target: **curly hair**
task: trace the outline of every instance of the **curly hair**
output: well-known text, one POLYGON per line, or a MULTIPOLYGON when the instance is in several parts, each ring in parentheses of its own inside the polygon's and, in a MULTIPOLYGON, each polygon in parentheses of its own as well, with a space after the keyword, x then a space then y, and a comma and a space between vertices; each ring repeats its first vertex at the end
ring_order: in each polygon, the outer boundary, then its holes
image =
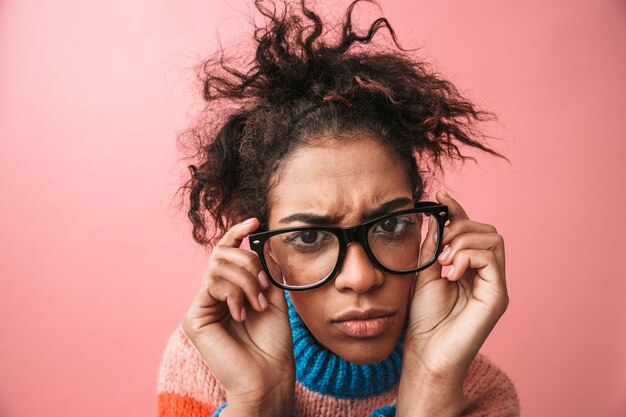
POLYGON ((177 190, 189 195, 188 217, 193 225, 193 238, 198 244, 211 246, 234 224, 246 217, 257 217, 264 225, 268 215, 268 203, 273 177, 282 161, 297 148, 324 138, 356 140, 357 134, 368 134, 390 146, 405 164, 417 200, 423 195, 427 181, 422 174, 435 171, 441 172, 444 160, 476 160, 459 152, 459 146, 467 146, 507 159, 476 139, 475 122, 497 119, 493 113, 480 110, 460 93, 454 85, 437 74, 428 63, 410 56, 399 44, 394 31, 386 18, 377 18, 361 36, 353 29, 353 9, 360 2, 376 3, 372 0, 354 0, 347 7, 337 40, 330 42, 323 35, 324 25, 320 16, 308 7, 305 0, 299 2, 283 1, 281 13, 272 1, 272 10, 266 7, 263 0, 255 0, 255 6, 266 19, 266 26, 254 24, 255 56, 248 69, 238 70, 236 64, 225 57, 222 49, 201 64, 199 74, 203 90, 204 108, 197 120, 179 136, 179 145, 191 150, 190 178, 177 190), (386 28, 394 43, 386 48, 375 48, 370 43, 381 28, 386 28))

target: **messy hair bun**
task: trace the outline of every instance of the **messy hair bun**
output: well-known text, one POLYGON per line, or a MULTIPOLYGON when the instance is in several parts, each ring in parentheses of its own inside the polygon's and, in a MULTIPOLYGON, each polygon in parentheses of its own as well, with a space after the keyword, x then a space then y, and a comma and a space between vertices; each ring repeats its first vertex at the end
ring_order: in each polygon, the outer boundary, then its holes
POLYGON ((190 179, 178 190, 189 196, 188 216, 192 223, 194 240, 203 245, 211 245, 233 224, 247 217, 258 217, 262 223, 267 219, 269 189, 272 178, 282 160, 298 147, 322 137, 356 137, 355 133, 369 134, 389 145, 405 163, 413 185, 415 199, 422 196, 426 183, 422 173, 442 171, 442 161, 474 159, 461 153, 458 146, 468 146, 505 158, 476 139, 475 122, 496 119, 492 113, 479 110, 457 90, 453 84, 437 75, 427 63, 413 58, 398 43, 394 30, 384 17, 377 18, 361 35, 353 29, 353 10, 357 4, 367 0, 355 0, 350 3, 341 24, 341 33, 330 42, 325 39, 323 20, 302 0, 298 3, 284 1, 280 12, 272 1, 270 10, 262 0, 255 0, 255 6, 266 19, 266 26, 255 25, 256 54, 250 67, 242 70, 222 52, 202 63, 200 74, 203 87, 204 110, 192 127, 183 132, 179 138, 180 144, 191 151, 190 179), (381 28, 387 29, 394 42, 386 48, 376 48, 370 43, 381 28))

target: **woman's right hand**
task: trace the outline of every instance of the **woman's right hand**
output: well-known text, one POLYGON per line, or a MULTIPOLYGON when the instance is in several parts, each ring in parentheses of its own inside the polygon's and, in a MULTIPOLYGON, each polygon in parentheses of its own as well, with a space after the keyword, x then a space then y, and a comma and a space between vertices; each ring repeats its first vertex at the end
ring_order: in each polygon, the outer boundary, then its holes
POLYGON ((258 219, 249 219, 230 228, 213 249, 209 259, 208 268, 200 288, 182 321, 182 329, 201 354, 212 372, 225 389, 228 404, 221 415, 290 415, 294 396, 295 370, 287 304, 282 290, 270 284, 257 255, 253 252, 239 248, 244 238, 254 231, 259 226, 258 219))

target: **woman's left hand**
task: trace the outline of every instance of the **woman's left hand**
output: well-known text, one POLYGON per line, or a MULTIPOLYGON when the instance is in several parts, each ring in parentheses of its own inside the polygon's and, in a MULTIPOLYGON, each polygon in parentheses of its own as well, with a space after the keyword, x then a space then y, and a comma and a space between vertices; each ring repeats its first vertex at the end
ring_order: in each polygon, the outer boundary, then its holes
MULTIPOLYGON (((441 398, 443 407, 448 407, 450 412, 446 413, 431 401, 432 408, 423 402, 424 413, 413 411, 409 415, 427 415, 433 412, 437 415, 457 415, 454 409, 462 408, 462 385, 468 369, 489 334, 508 306, 508 297, 505 278, 505 261, 504 242, 494 226, 471 221, 459 203, 442 190, 435 196, 440 203, 448 206, 450 223, 445 227, 442 247, 449 245, 441 254, 435 264, 417 275, 410 308, 403 360, 403 369, 398 402, 399 412, 402 407, 402 397, 410 397, 413 405, 420 403, 416 397, 421 395, 426 399, 441 398), (447 277, 441 277, 443 264, 450 267, 447 277)), ((435 250, 436 228, 431 226, 420 255, 424 261, 430 259, 435 250)))

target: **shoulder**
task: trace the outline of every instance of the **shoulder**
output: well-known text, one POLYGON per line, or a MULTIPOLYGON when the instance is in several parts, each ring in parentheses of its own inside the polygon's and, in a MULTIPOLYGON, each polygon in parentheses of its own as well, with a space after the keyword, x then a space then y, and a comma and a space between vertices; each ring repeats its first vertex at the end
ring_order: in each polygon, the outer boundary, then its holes
POLYGON ((463 415, 474 417, 480 416, 497 417, 512 417, 520 415, 520 408, 519 401, 515 387, 511 379, 497 366, 493 363, 484 355, 478 354, 474 361, 470 366, 464 385, 464 394, 467 402, 467 406, 463 415))
POLYGON ((190 417, 210 415, 218 405, 225 401, 225 394, 219 383, 210 371, 199 351, 187 337, 179 324, 168 338, 162 357, 159 369, 157 384, 158 408, 160 417, 188 416, 190 417))

